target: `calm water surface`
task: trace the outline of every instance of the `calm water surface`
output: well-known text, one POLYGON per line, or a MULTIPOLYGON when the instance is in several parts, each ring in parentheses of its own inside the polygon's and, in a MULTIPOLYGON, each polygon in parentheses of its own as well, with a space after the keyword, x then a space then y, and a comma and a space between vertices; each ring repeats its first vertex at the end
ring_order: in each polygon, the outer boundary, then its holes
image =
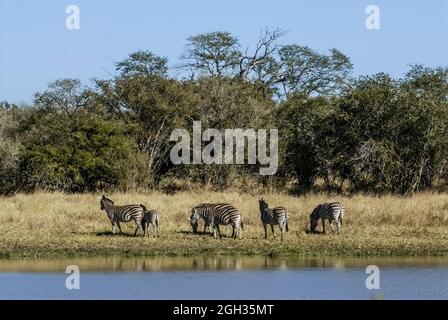
POLYGON ((228 300, 241 299, 448 299, 448 258, 411 258, 365 259, 345 258, 275 259, 260 257, 174 258, 136 258, 100 257, 51 260, 0 260, 0 299, 224 299, 228 300), (68 275, 65 271, 68 265, 77 265, 80 270, 80 290, 68 290, 65 283, 68 275), (370 290, 366 289, 366 280, 369 275, 365 272, 367 265, 377 265, 380 271, 380 290, 370 290))

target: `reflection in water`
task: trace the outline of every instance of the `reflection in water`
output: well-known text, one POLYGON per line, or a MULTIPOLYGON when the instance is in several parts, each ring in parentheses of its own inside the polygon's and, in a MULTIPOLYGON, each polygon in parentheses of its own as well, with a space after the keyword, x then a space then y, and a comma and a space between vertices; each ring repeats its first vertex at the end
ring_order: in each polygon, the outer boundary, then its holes
POLYGON ((357 268, 364 268, 368 265, 377 265, 381 267, 425 267, 448 266, 448 257, 412 257, 390 258, 355 258, 327 257, 293 258, 284 257, 278 258, 262 257, 258 256, 252 257, 183 257, 114 257, 73 258, 41 260, 25 259, 0 259, 0 272, 57 272, 64 271, 67 266, 74 264, 84 271, 131 271, 135 272, 152 271, 198 271, 207 270, 211 271, 230 270, 254 270, 275 269, 280 270, 310 268, 331 268, 336 269, 357 268))
POLYGON ((330 258, 278 258, 256 257, 145 257, 132 258, 113 257, 99 257, 47 260, 12 260, 0 259, 0 299, 122 299, 126 297, 133 299, 176 299, 185 300, 212 299, 216 300, 263 299, 448 299, 448 258, 330 258), (381 267, 381 290, 367 290, 365 267, 372 264, 381 267), (67 290, 65 268, 73 263, 81 269, 81 290, 67 290), (214 285, 210 285, 211 281, 219 284, 219 291, 214 285))

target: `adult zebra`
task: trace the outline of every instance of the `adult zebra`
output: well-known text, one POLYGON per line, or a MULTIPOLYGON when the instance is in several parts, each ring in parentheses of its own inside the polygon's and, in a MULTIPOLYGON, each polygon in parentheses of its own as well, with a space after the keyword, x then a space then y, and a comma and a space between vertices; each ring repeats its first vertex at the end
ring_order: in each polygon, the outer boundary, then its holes
POLYGON ((288 226, 288 214, 287 209, 283 207, 269 208, 267 203, 262 197, 259 201, 260 217, 264 227, 265 239, 269 238, 268 237, 267 227, 268 223, 271 227, 273 237, 275 240, 274 225, 279 225, 281 233, 281 240, 285 239, 284 238, 285 231, 288 231, 289 227, 288 226))
POLYGON ((321 220, 322 224, 323 233, 325 233, 325 220, 329 220, 331 228, 332 228, 333 232, 335 231, 332 223, 335 222, 337 234, 339 234, 341 228, 343 217, 345 213, 345 209, 344 205, 340 202, 333 202, 331 203, 325 203, 321 204, 315 208, 310 216, 310 232, 314 233, 318 225, 319 218, 321 220))
MULTIPOLYGON (((157 211, 155 210, 147 210, 145 206, 141 205, 144 210, 144 216, 142 222, 144 234, 145 236, 147 232, 150 224, 152 225, 153 233, 153 237, 159 237, 159 215, 157 211)), ((148 231, 148 235, 149 237, 149 233, 148 231)))
POLYGON ((116 206, 112 200, 103 195, 100 201, 101 210, 105 210, 110 221, 112 225, 113 234, 115 234, 115 224, 121 233, 123 233, 119 222, 130 222, 132 219, 136 225, 134 236, 136 236, 139 229, 143 230, 142 222, 144 215, 144 206, 140 205, 130 205, 116 206))
POLYGON ((240 228, 244 229, 242 217, 240 211, 233 206, 229 204, 225 203, 213 204, 204 203, 197 206, 193 208, 189 220, 195 234, 197 232, 198 224, 198 220, 202 218, 205 222, 204 233, 207 226, 211 226, 215 238, 221 238, 221 235, 219 227, 221 225, 232 225, 232 237, 235 238, 240 237, 240 228))

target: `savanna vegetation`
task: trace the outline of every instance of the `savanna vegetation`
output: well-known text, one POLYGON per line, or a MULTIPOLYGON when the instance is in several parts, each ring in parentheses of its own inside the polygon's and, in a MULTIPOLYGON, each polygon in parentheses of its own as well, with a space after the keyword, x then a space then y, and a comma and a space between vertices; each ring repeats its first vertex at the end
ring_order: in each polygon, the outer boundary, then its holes
POLYGON ((266 30, 260 37, 256 47, 247 49, 236 37, 226 32, 214 32, 192 36, 187 39, 180 65, 170 69, 169 61, 148 51, 137 51, 117 63, 114 75, 107 79, 94 79, 93 84, 87 87, 75 79, 59 79, 50 84, 46 90, 35 94, 34 104, 20 107, 3 101, 0 106, 0 193, 5 195, 42 190, 74 193, 102 191, 139 191, 158 190, 169 193, 207 188, 213 191, 231 190, 255 192, 274 191, 302 194, 312 191, 410 194, 419 191, 445 189, 448 179, 448 69, 413 65, 401 79, 395 79, 385 73, 353 78, 351 59, 335 48, 324 54, 298 44, 278 45, 283 32, 266 30), (200 165, 177 166, 170 163, 169 152, 174 143, 168 140, 174 128, 191 129, 194 120, 201 121, 203 128, 279 128, 279 170, 275 176, 259 176, 257 165, 200 165))
POLYGON ((380 197, 360 195, 332 198, 325 194, 307 195, 299 197, 282 194, 265 194, 270 206, 285 205, 290 211, 289 228, 284 241, 280 241, 278 225, 276 229, 277 239, 273 240, 269 232, 269 240, 264 240, 264 233, 260 218, 257 196, 234 192, 179 192, 174 195, 154 191, 149 193, 118 193, 110 195, 117 203, 142 203, 160 212, 160 239, 133 237, 134 223, 122 224, 124 235, 113 235, 110 223, 104 211, 100 211, 99 196, 92 194, 46 193, 38 192, 31 195, 20 194, 7 198, 0 198, 0 258, 94 256, 238 256, 250 255, 303 257, 318 256, 428 256, 446 256, 448 252, 448 205, 444 194, 422 193, 406 197, 398 197, 390 195, 380 197), (203 224, 199 225, 198 234, 193 234, 188 219, 191 208, 204 200, 212 202, 228 201, 241 209, 244 221, 244 229, 241 240, 230 239, 231 227, 221 227, 225 239, 218 240, 209 235, 202 234, 203 224), (340 236, 334 235, 329 227, 326 235, 307 233, 310 212, 317 204, 329 200, 342 200, 347 209, 340 236))
POLYGON ((235 36, 226 32, 214 32, 188 37, 180 65, 172 68, 168 59, 144 50, 135 52, 115 64, 117 70, 107 79, 95 79, 88 87, 76 79, 59 79, 49 84, 46 90, 36 93, 32 105, 0 104, 0 257, 99 255, 255 255, 278 256, 331 255, 447 255, 448 245, 448 198, 444 194, 448 181, 448 68, 412 65, 402 78, 396 79, 385 73, 356 77, 352 77, 352 64, 348 56, 335 48, 324 54, 298 44, 280 45, 279 40, 284 32, 266 30, 260 37, 255 47, 246 49, 235 36), (277 128, 279 132, 279 168, 274 176, 259 176, 259 165, 174 165, 170 160, 170 150, 174 144, 169 138, 172 131, 179 128, 191 130, 193 121, 201 121, 203 129, 250 128, 277 128), (117 204, 140 203, 161 212, 161 239, 137 238, 111 234, 110 223, 99 207, 99 193, 108 192, 117 204), (241 209, 245 221, 244 240, 224 239, 219 245, 211 236, 192 235, 187 219, 192 206, 205 202, 229 202, 241 209), (307 234, 306 229, 311 211, 318 203, 333 200, 342 200, 347 209, 341 236, 307 234), (271 206, 286 206, 290 212, 290 231, 283 242, 263 240, 257 200, 263 194, 271 206))

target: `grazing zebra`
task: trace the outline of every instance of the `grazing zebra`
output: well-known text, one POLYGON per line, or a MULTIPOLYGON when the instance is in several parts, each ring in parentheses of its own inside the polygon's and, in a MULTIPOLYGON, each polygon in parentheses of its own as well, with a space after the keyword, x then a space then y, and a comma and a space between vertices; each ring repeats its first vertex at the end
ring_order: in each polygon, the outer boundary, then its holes
MULTIPOLYGON (((153 231, 153 237, 159 237, 159 215, 157 211, 155 210, 149 210, 149 212, 143 204, 139 205, 143 208, 144 212, 144 216, 142 222, 143 229, 144 233, 145 236, 146 234, 150 224, 152 225, 153 231)), ((148 235, 149 237, 149 233, 148 231, 148 235)))
POLYGON ((334 202, 332 203, 325 203, 320 205, 315 208, 310 216, 310 231, 314 233, 317 227, 320 218, 322 222, 323 233, 325 233, 325 220, 330 220, 330 225, 334 233, 334 228, 331 222, 335 222, 337 234, 339 234, 342 223, 342 221, 345 211, 344 205, 340 202, 334 202))
POLYGON ((268 223, 271 227, 273 237, 275 240, 274 225, 279 225, 281 233, 281 240, 285 239, 284 238, 285 231, 288 231, 288 214, 287 209, 283 207, 269 208, 267 203, 262 197, 259 201, 259 207, 261 216, 260 217, 263 224, 265 235, 265 239, 269 238, 268 237, 267 227, 268 223))
POLYGON ((139 229, 143 229, 142 225, 142 221, 144 216, 144 208, 140 205, 128 205, 118 206, 114 205, 114 202, 103 195, 100 201, 101 209, 106 211, 107 215, 111 222, 112 226, 113 234, 115 234, 115 225, 118 226, 120 233, 123 233, 119 222, 128 222, 132 220, 135 222, 136 226, 134 236, 136 236, 139 229))
POLYGON ((204 232, 205 234, 206 227, 210 226, 213 231, 214 237, 221 238, 221 234, 219 229, 219 225, 232 225, 232 237, 235 238, 240 237, 240 228, 244 229, 243 223, 242 216, 239 210, 229 204, 222 203, 220 204, 201 204, 193 208, 189 220, 195 234, 197 231, 198 221, 201 217, 205 223, 204 232))

